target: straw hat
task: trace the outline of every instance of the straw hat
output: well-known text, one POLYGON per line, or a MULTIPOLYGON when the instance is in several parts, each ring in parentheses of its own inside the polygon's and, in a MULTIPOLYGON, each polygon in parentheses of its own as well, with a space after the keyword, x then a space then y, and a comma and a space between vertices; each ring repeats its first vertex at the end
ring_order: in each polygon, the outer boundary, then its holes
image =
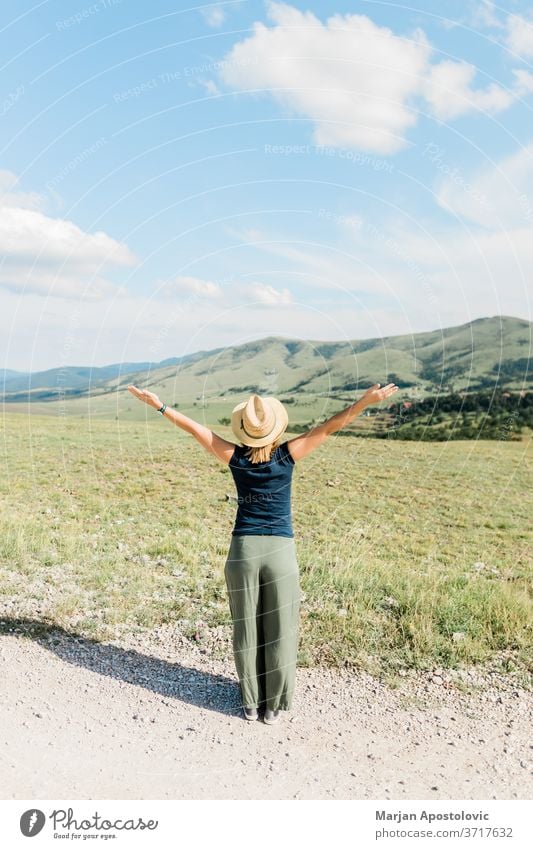
POLYGON ((271 396, 261 396, 253 393, 248 400, 240 403, 233 410, 231 416, 231 427, 237 438, 245 445, 259 447, 269 444, 278 438, 286 430, 288 423, 288 414, 283 404, 277 399, 271 396))

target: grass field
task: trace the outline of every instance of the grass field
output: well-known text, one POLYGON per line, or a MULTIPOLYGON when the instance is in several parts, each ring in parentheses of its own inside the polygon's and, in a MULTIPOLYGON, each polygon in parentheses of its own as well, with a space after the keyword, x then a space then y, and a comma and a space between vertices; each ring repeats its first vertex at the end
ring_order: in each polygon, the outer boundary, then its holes
MULTIPOLYGON (((384 441, 333 435, 327 443, 295 466, 293 481, 293 520, 303 594, 301 613, 299 665, 352 663, 377 674, 409 667, 451 666, 497 657, 502 667, 530 671, 532 630, 530 501, 531 455, 529 439, 432 443, 384 441)), ((145 421, 106 420, 6 412, 2 422, 0 573, 1 618, 8 620, 29 615, 105 641, 121 631, 182 619, 192 639, 200 622, 209 627, 231 624, 223 571, 237 504, 225 495, 236 495, 230 471, 187 434, 161 418, 148 415, 145 421)), ((220 426, 215 432, 234 441, 228 428, 220 426)))

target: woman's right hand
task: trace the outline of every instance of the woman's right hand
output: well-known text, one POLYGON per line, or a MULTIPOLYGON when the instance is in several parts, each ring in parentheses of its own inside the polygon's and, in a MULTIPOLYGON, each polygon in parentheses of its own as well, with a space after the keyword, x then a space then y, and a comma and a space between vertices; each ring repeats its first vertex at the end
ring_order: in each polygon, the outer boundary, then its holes
POLYGON ((376 383, 365 392, 361 399, 365 404, 366 406, 380 402, 394 393, 398 391, 398 387, 393 383, 388 384, 385 386, 380 388, 380 383, 376 383))
POLYGON ((127 386, 128 391, 140 400, 157 410, 159 410, 162 404, 158 396, 148 390, 140 389, 131 384, 127 386))

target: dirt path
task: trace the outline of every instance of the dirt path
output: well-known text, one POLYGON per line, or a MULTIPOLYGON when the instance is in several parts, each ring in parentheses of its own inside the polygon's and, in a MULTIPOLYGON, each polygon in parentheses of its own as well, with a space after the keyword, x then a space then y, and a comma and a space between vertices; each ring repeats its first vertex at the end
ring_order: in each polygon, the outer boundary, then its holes
POLYGON ((0 790, 1 798, 56 799, 262 799, 527 799, 530 795, 532 694, 498 673, 462 673, 463 680, 476 686, 474 695, 465 695, 452 684, 460 675, 433 680, 426 675, 406 675, 399 689, 392 689, 365 674, 298 667, 294 706, 275 727, 243 720, 239 707, 239 691, 231 658, 220 661, 167 626, 150 633, 104 644, 76 640, 59 632, 37 640, 15 635, 0 636, 1 713, 2 719, 0 790))

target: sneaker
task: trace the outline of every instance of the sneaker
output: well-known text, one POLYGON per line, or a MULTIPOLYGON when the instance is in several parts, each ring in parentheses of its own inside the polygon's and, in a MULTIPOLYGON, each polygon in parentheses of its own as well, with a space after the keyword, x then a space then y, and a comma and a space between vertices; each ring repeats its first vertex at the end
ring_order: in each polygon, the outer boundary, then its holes
POLYGON ((263 719, 265 723, 270 725, 274 724, 279 721, 280 715, 280 711, 278 710, 273 711, 267 708, 266 707, 263 719))
POLYGON ((244 714, 246 719, 251 721, 259 719, 258 718, 258 712, 257 708, 247 707, 243 707, 244 714))

